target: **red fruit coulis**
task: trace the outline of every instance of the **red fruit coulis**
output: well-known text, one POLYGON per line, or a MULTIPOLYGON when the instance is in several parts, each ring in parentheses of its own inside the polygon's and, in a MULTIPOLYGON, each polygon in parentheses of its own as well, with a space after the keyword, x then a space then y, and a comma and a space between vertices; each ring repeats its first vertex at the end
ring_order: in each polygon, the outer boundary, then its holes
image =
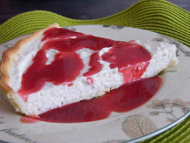
POLYGON ((67 86, 72 86, 72 82, 79 76, 81 71, 85 67, 82 60, 77 52, 77 51, 85 47, 95 52, 90 56, 89 67, 90 65, 89 71, 83 74, 83 76, 91 76, 99 72, 102 68, 102 64, 99 62, 100 58, 98 52, 102 49, 106 47, 112 47, 108 52, 104 53, 101 57, 104 61, 110 62, 110 68, 118 67, 119 71, 125 75, 124 83, 126 83, 136 79, 139 79, 146 69, 149 63, 151 56, 149 52, 140 45, 133 41, 127 42, 115 41, 110 39, 102 38, 94 36, 68 30, 61 28, 52 28, 44 32, 44 37, 42 40, 44 43, 40 50, 38 51, 33 59, 33 63, 25 72, 22 77, 21 83, 21 87, 18 92, 21 97, 27 101, 27 95, 38 91, 44 86, 46 82, 51 82, 56 85, 67 83, 70 84, 67 86), (49 64, 46 64, 47 61, 46 52, 51 49, 54 49, 58 51, 55 55, 54 61, 49 64), (129 79, 131 73, 135 73, 135 76, 129 79), (140 64, 144 62, 145 64, 140 64), (140 68, 142 70, 137 70, 140 68))
POLYGON ((55 85, 65 85, 72 86, 75 79, 80 75, 82 70, 84 67, 83 61, 77 51, 83 48, 85 48, 95 51, 90 57, 89 64, 89 70, 82 75, 86 77, 89 84, 94 84, 91 76, 101 71, 102 65, 99 61, 100 59, 110 63, 110 68, 118 68, 119 72, 123 73, 124 77, 123 86, 108 93, 98 98, 94 98, 90 100, 85 100, 55 109, 40 115, 40 120, 52 122, 60 122, 64 123, 83 122, 94 121, 107 118, 111 112, 125 112, 136 108, 144 103, 152 97, 158 90, 161 84, 161 79, 158 77, 147 79, 139 80, 146 69, 149 64, 151 57, 150 53, 140 45, 132 41, 126 42, 116 41, 109 39, 97 37, 60 28, 52 28, 44 32, 44 36, 42 39, 43 44, 40 50, 36 54, 31 65, 22 76, 21 87, 17 93, 27 102, 27 95, 37 92, 44 86, 46 82, 51 82, 55 85), (57 50, 54 59, 50 64, 46 64, 48 60, 45 53, 51 49, 57 50), (105 47, 112 47, 100 57, 98 52, 105 47), (139 81, 128 83, 135 80, 139 81))
POLYGON ((138 80, 134 82, 127 84, 124 85, 117 89, 115 89, 111 91, 100 97, 91 99, 92 100, 83 100, 79 102, 63 106, 64 107, 57 108, 41 114, 39 120, 44 121, 50 122, 65 123, 72 123, 87 122, 100 120, 105 119, 110 116, 111 112, 116 112, 121 113, 129 111, 134 109, 140 106, 146 102, 154 96, 159 89, 161 85, 161 78, 157 77, 138 80))

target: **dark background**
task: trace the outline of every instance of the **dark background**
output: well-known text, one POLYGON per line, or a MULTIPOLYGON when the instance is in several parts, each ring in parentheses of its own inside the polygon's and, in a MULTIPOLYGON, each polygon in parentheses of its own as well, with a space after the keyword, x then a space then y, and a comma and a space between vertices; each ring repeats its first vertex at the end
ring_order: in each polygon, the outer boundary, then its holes
MULTIPOLYGON (((108 16, 122 11, 129 7, 133 4, 139 0, 0 0, 0 24, 1 24, 8 19, 16 15, 27 11, 36 10, 45 10, 49 11, 65 16, 69 18, 86 20, 87 19, 96 19, 108 16)), ((190 11, 190 0, 168 0, 168 1, 173 3, 186 10, 190 11)))

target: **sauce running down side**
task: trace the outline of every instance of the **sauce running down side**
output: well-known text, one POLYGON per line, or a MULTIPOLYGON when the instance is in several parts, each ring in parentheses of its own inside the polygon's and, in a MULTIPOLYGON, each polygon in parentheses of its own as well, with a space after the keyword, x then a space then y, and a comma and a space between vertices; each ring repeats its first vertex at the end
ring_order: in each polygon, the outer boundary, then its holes
POLYGON ((138 80, 134 82, 127 84, 124 85, 117 89, 115 89, 111 91, 100 97, 91 99, 92 100, 84 100, 58 108, 49 111, 40 115, 39 116, 39 120, 48 122, 65 123, 72 123, 87 122, 100 120, 105 119, 110 116, 111 112, 118 112, 120 113, 129 111, 134 109, 140 106, 152 98, 158 91, 161 85, 162 81, 160 77, 156 76, 156 77, 149 78, 138 80))

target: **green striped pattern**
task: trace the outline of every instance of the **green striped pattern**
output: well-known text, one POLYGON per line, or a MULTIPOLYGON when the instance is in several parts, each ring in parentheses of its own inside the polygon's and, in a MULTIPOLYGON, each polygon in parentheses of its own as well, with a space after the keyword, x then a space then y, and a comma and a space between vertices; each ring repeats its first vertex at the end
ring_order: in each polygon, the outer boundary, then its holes
MULTIPOLYGON (((45 11, 38 11, 40 10, 27 12, 18 15, 10 19, 1 25, 0 26, 0 44, 10 40, 27 34, 32 33, 37 30, 41 29, 51 24, 56 22, 63 26, 79 25, 96 24, 114 25, 134 27, 149 30, 169 36, 181 42, 190 47, 190 13, 164 0, 141 0, 129 8, 121 12, 111 16, 100 19, 90 20, 76 20, 64 17, 60 15, 51 12, 45 11)), ((161 134, 149 139, 142 142, 143 143, 149 142, 152 143, 166 143, 170 142, 175 143, 181 143, 190 142, 190 117, 184 121, 171 129, 161 134)))
POLYGON ((166 1, 162 0, 141 0, 135 4, 131 7, 121 12, 111 16, 100 19, 90 20, 78 20, 70 19, 54 13, 46 11, 34 11, 23 13, 12 18, 7 21, 0 26, 0 44, 17 37, 31 33, 35 31, 43 28, 46 26, 55 22, 59 23, 62 26, 78 25, 89 24, 97 24, 116 25, 127 26, 150 30, 172 37, 177 40, 189 46, 190 46, 189 39, 190 41, 190 13, 166 1))

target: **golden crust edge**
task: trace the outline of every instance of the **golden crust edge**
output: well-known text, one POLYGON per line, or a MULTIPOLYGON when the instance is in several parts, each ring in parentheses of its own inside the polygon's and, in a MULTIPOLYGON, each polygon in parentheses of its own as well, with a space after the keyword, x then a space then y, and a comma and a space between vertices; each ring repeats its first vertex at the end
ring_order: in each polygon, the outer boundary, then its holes
POLYGON ((3 52, 2 56, 2 60, 0 64, 0 72, 1 76, 0 83, 0 87, 9 101, 16 111, 17 112, 21 114, 25 114, 20 106, 17 101, 14 100, 19 98, 15 97, 17 96, 17 94, 9 85, 10 76, 9 75, 9 69, 14 59, 14 55, 15 57, 22 48, 23 46, 24 45, 30 41, 42 35, 47 30, 54 27, 60 27, 57 23, 53 23, 55 24, 52 24, 43 29, 40 30, 18 41, 14 46, 3 52))

